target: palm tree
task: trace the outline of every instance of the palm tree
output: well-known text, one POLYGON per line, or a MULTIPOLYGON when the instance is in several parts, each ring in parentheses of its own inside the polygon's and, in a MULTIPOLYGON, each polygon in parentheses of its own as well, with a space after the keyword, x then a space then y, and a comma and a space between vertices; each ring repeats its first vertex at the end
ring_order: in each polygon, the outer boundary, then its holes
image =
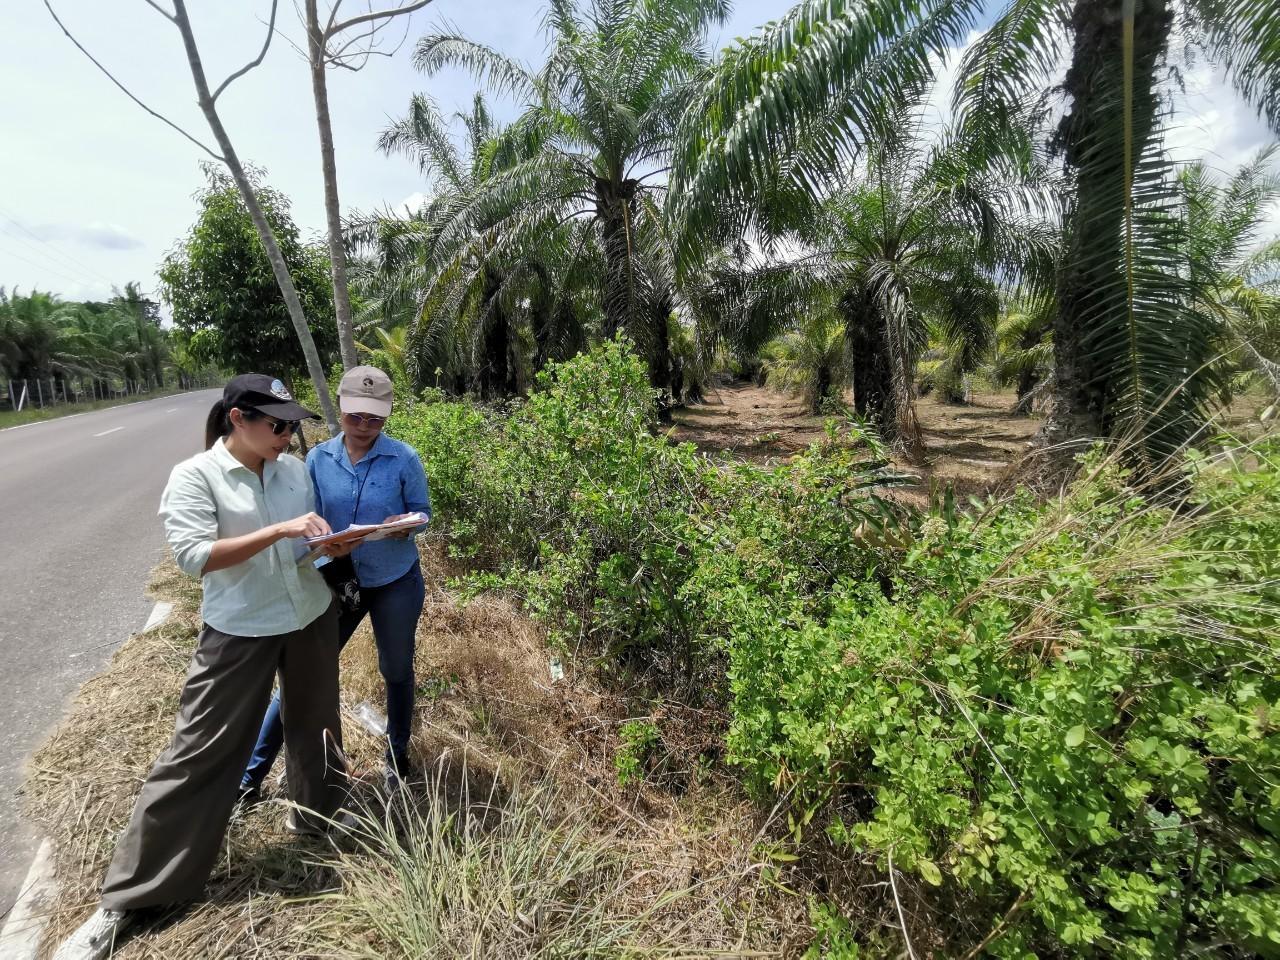
POLYGON ((486 397, 510 396, 523 390, 530 364, 535 372, 551 360, 570 356, 581 345, 587 309, 583 302, 586 275, 582 225, 565 224, 547 229, 535 243, 511 244, 503 225, 479 217, 475 199, 497 176, 530 154, 531 146, 521 130, 503 128, 493 123, 483 97, 477 94, 470 112, 454 114, 466 131, 465 151, 458 151, 436 106, 425 95, 413 98, 408 115, 386 130, 378 142, 384 151, 409 155, 428 179, 432 197, 407 218, 377 216, 355 226, 350 234, 366 253, 357 264, 358 285, 367 302, 365 317, 408 328, 406 366, 419 384, 435 383, 460 392, 469 388, 486 397), (526 328, 534 343, 531 362, 523 345, 526 328))
POLYGON ((801 393, 812 414, 819 414, 824 403, 839 398, 849 380, 844 321, 828 298, 825 304, 809 311, 794 330, 789 331, 766 346, 763 352, 766 383, 772 389, 801 393))
POLYGON ((930 137, 910 105, 899 116, 888 115, 851 177, 794 235, 815 251, 798 269, 817 268, 836 292, 836 308, 843 319, 856 414, 876 422, 884 439, 918 455, 922 445, 914 404, 917 367, 932 331, 954 351, 958 370, 969 372, 979 365, 989 345, 998 310, 1000 281, 1021 275, 1030 283, 1046 283, 1054 253, 1054 230, 1033 213, 1044 201, 1034 170, 999 162, 987 143, 974 144, 946 130, 930 137))
MULTIPOLYGON (((1065 440, 1142 431, 1141 450, 1166 454, 1194 434, 1215 381, 1203 362, 1213 333, 1187 306, 1197 297, 1179 270, 1180 233, 1170 167, 1160 151, 1162 98, 1157 87, 1175 8, 1194 40, 1224 67, 1239 91, 1277 126, 1280 121, 1280 22, 1270 4, 1247 0, 1110 0, 1014 0, 967 55, 957 92, 962 127, 979 140, 1020 128, 1046 95, 1059 54, 1072 49, 1072 64, 1062 89, 1071 100, 1055 139, 1071 179, 1054 329, 1056 410, 1046 426, 1048 439, 1065 440)), ((817 197, 829 186, 833 159, 863 147, 884 105, 909 100, 931 74, 930 54, 958 44, 980 6, 976 1, 928 5, 805 0, 760 35, 739 43, 723 57, 682 127, 671 191, 682 259, 695 256, 709 223, 725 218, 726 199, 737 224, 767 226, 762 201, 783 187, 817 197)))
POLYGON ((1280 396, 1280 237, 1258 246, 1260 231, 1273 205, 1280 200, 1280 177, 1271 170, 1279 149, 1274 145, 1262 150, 1222 184, 1203 163, 1194 163, 1182 171, 1179 178, 1188 229, 1188 256, 1202 297, 1195 307, 1219 321, 1221 331, 1214 344, 1220 359, 1219 382, 1225 388, 1221 400, 1228 403, 1236 386, 1260 381, 1273 395, 1280 396))
POLYGON ((671 289, 670 258, 660 209, 674 133, 697 87, 692 83, 710 64, 702 45, 707 27, 723 21, 729 10, 727 0, 602 0, 582 9, 571 0, 552 0, 545 17, 550 49, 544 67, 533 73, 488 47, 451 32, 423 37, 415 52, 415 62, 428 76, 445 67, 463 67, 498 91, 510 92, 523 100, 527 108, 515 127, 537 150, 488 180, 469 200, 469 217, 459 219, 455 232, 470 233, 476 222, 493 224, 511 246, 521 246, 570 221, 586 221, 603 270, 601 334, 607 338, 625 330, 649 359, 651 383, 665 391, 671 387, 671 366, 668 318, 679 292, 671 289))
POLYGON ((993 355, 988 370, 989 379, 996 387, 1014 387, 1017 398, 1012 412, 1022 415, 1030 414, 1035 403, 1051 386, 1053 367, 1052 326, 1057 304, 1051 293, 1036 294, 1020 289, 1005 304, 996 326, 993 355))
POLYGON ((408 114, 383 132, 378 143, 383 152, 404 154, 414 160, 435 191, 433 200, 406 222, 382 225, 382 237, 394 235, 401 252, 384 247, 392 255, 379 258, 384 276, 391 275, 392 285, 410 283, 419 309, 411 331, 411 353, 436 353, 460 346, 462 353, 436 370, 465 363, 470 383, 482 397, 511 396, 519 391, 519 361, 510 298, 504 295, 510 267, 485 254, 494 244, 484 234, 487 224, 475 223, 482 245, 472 252, 473 270, 459 270, 456 246, 440 250, 440 225, 449 223, 452 212, 512 158, 507 152, 512 143, 502 140, 482 97, 476 96, 470 114, 454 114, 467 130, 467 151, 464 155, 455 148, 444 120, 430 98, 419 94, 412 99, 408 114))

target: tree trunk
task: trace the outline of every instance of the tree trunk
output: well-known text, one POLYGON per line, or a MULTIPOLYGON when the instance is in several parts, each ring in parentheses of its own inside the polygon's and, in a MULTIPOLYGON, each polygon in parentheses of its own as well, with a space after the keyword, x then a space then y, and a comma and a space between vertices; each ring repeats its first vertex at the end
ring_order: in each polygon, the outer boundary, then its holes
POLYGON ((512 326, 505 308, 499 299, 503 278, 494 269, 486 267, 484 271, 484 291, 481 310, 490 315, 481 336, 481 350, 476 372, 477 392, 485 399, 514 396, 518 393, 517 372, 512 349, 512 326))
POLYGON ((897 396, 893 382, 893 366, 889 353, 887 329, 884 319, 876 309, 865 292, 857 290, 846 293, 840 300, 840 309, 845 321, 845 338, 851 361, 855 413, 875 423, 884 441, 891 444, 898 442, 898 423, 897 396))
POLYGON ((345 370, 358 365, 353 328, 353 319, 348 286, 348 267, 342 229, 333 139, 327 89, 326 67, 327 45, 319 20, 316 0, 306 0, 306 26, 308 37, 308 52, 322 164, 325 209, 335 312, 341 358, 345 370))
MULTIPOLYGON (((1058 309, 1053 322, 1055 378, 1054 398, 1039 439, 1070 457, 1087 441, 1107 435, 1116 418, 1112 400, 1115 384, 1103 382, 1089 369, 1098 352, 1117 295, 1123 295, 1123 236, 1126 194, 1126 135, 1124 117, 1124 5, 1133 0, 1078 0, 1071 16, 1074 35, 1073 59, 1063 85, 1072 107, 1061 122, 1055 139, 1075 184, 1074 199, 1066 214, 1064 259, 1058 287, 1058 309)), ((1159 102, 1155 75, 1166 51, 1171 22, 1166 0, 1138 0, 1134 9, 1132 112, 1128 144, 1134 164, 1152 139, 1159 102)))
POLYGON ((222 153, 222 159, 229 169, 249 212, 272 267, 274 275, 280 288, 305 357, 309 374, 317 392, 320 405, 331 435, 338 433, 338 422, 321 360, 285 261, 268 222, 221 121, 209 89, 194 36, 183 0, 175 0, 175 21, 181 33, 198 96, 198 102, 222 153))
POLYGON ((605 320, 603 334, 606 339, 611 339, 624 330, 634 334, 630 328, 635 318, 637 298, 633 240, 635 181, 625 180, 618 184, 598 177, 595 182, 596 214, 601 223, 603 250, 606 268, 605 287, 603 301, 605 320))
POLYGON ((676 392, 673 376, 674 371, 670 346, 670 317, 674 307, 672 292, 668 288, 663 290, 652 307, 647 342, 645 349, 650 384, 658 393, 658 418, 661 423, 672 423, 671 410, 676 400, 676 392))

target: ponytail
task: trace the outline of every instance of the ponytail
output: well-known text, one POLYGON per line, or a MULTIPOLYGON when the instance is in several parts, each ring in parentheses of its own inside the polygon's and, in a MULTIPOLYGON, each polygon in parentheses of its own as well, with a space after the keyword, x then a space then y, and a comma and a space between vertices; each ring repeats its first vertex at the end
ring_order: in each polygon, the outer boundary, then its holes
POLYGON ((205 429, 205 450, 209 449, 215 444, 217 440, 228 435, 231 431, 231 424, 229 418, 229 411, 225 405, 224 400, 220 398, 213 405, 207 417, 205 429))

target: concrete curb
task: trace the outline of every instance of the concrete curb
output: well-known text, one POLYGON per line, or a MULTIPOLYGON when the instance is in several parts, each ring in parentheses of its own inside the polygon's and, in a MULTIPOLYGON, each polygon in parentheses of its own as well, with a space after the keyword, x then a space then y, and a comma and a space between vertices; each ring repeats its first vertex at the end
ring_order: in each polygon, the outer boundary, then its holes
POLYGON ((34 960, 41 942, 43 930, 50 916, 49 912, 56 898, 57 884, 54 860, 54 846, 51 839, 46 838, 41 843, 18 897, 0 934, 0 956, 8 960, 34 960))

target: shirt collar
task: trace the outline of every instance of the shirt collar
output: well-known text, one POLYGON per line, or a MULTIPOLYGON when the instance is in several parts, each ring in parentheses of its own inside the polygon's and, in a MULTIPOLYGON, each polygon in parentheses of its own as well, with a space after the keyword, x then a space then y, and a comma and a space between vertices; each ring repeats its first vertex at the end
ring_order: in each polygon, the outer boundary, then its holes
MULTIPOLYGON (((236 469, 240 469, 253 474, 253 471, 235 457, 225 446, 224 438, 218 438, 210 451, 214 459, 226 473, 236 469)), ((278 468, 278 461, 264 460, 262 479, 264 484, 272 477, 278 468)))

